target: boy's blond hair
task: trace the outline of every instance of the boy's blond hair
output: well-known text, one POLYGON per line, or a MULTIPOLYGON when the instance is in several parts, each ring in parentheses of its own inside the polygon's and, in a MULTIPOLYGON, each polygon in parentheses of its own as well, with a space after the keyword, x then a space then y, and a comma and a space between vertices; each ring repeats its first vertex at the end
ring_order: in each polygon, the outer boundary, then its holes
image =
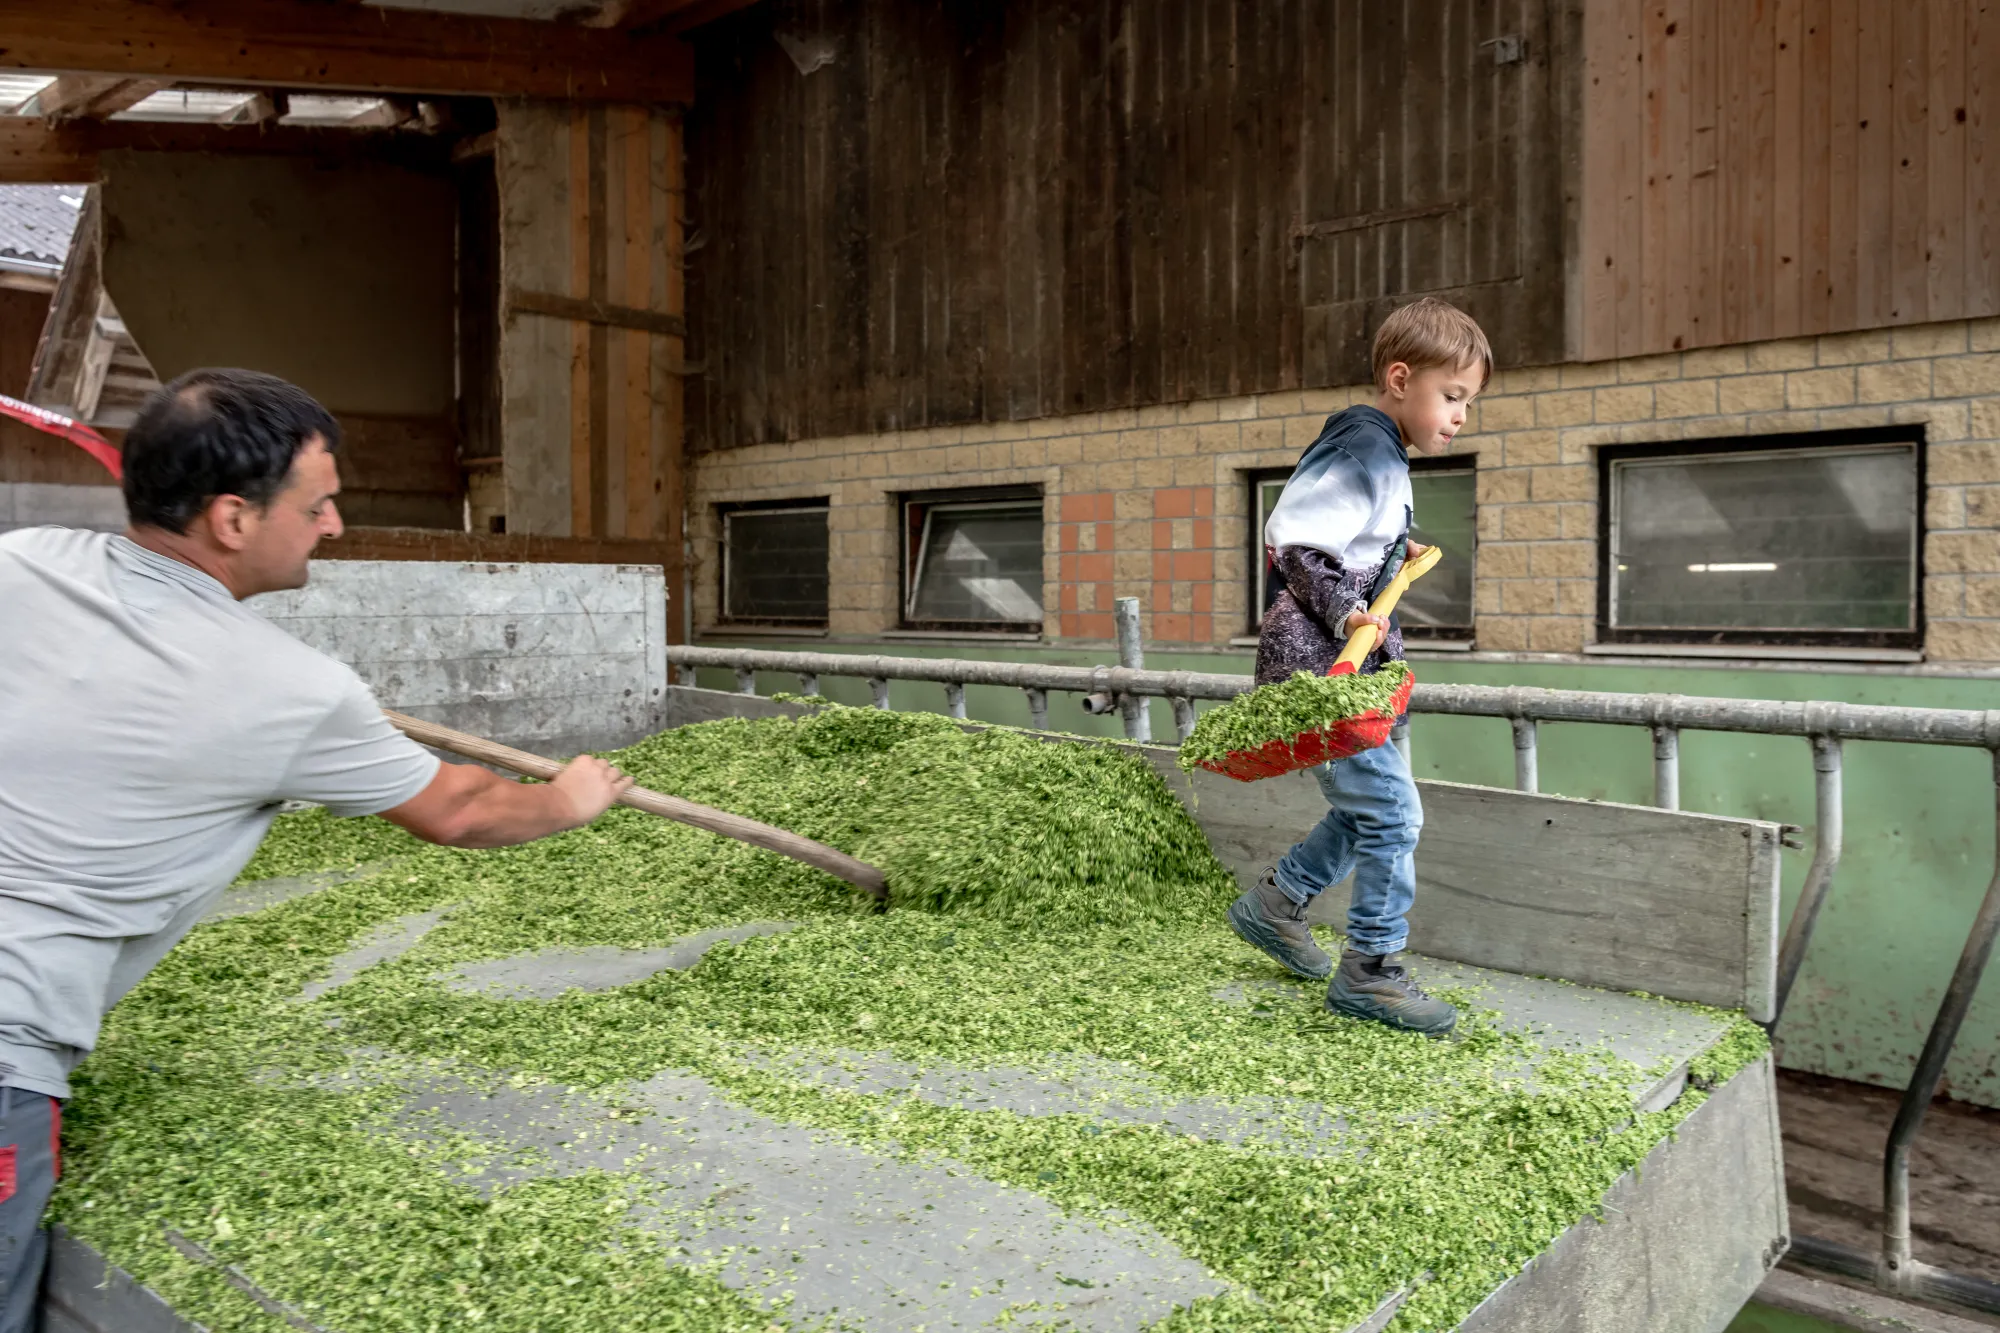
POLYGON ((1373 343, 1372 368, 1377 389, 1385 388, 1388 367, 1402 361, 1414 372, 1441 366, 1455 369, 1477 363, 1481 369, 1480 390, 1484 390, 1493 370, 1493 355, 1485 334, 1470 316, 1439 297, 1423 297, 1395 309, 1380 326, 1373 343))

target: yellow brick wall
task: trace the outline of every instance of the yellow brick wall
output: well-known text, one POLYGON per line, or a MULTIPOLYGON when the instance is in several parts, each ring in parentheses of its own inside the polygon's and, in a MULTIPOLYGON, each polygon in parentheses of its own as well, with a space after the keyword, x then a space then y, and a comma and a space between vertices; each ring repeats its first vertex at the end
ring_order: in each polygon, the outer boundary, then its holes
MULTIPOLYGON (((2000 320, 1986 319, 1751 344, 1594 363, 1498 372, 1453 449, 1476 457, 1479 536, 1474 588, 1478 649, 1576 653, 1593 637, 1596 608, 1598 445, 1925 422, 1929 444, 1925 560, 1929 658, 2000 662, 2000 320)), ((697 626, 717 619, 718 502, 815 496, 830 497, 830 634, 873 636, 897 625, 896 495, 910 491, 1031 483, 1046 495, 1044 606, 1049 640, 1105 640, 1110 596, 1140 597, 1149 641, 1167 645, 1221 645, 1249 630, 1249 470, 1290 466, 1333 411, 1374 397, 1370 386, 1205 401, 1048 419, 753 446, 694 459, 691 494, 697 626)))

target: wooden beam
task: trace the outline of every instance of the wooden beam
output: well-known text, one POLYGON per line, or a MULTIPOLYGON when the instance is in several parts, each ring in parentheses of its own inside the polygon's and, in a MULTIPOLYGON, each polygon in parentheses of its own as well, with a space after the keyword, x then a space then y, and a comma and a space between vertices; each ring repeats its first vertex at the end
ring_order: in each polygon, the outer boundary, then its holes
POLYGON ((615 27, 629 31, 671 35, 686 31, 748 6, 756 0, 608 0, 595 16, 584 21, 595 26, 615 27))
POLYGON ((693 95, 693 51, 672 37, 593 29, 571 24, 295 0, 66 0, 0 0, 0 68, 87 71, 172 80, 348 90, 647 103, 689 103, 693 95))
POLYGON ((572 321, 639 330, 664 336, 685 337, 687 327, 681 316, 590 299, 575 298, 544 292, 517 289, 508 294, 508 314, 525 313, 572 321))
POLYGON ((310 157, 325 160, 367 160, 396 162, 421 169, 447 166, 450 144, 436 137, 398 132, 359 132, 347 129, 269 125, 226 125, 189 122, 71 121, 54 126, 37 119, 0 116, 0 183, 88 184, 100 178, 100 154, 116 150, 241 153, 310 157))
POLYGON ((158 81, 126 78, 114 75, 62 75, 27 102, 18 114, 43 117, 53 122, 82 118, 103 119, 129 109, 166 85, 158 81))

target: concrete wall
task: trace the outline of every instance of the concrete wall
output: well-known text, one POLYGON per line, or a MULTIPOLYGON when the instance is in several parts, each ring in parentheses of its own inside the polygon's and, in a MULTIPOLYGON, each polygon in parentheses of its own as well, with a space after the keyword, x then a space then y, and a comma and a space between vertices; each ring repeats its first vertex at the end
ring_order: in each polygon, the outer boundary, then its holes
POLYGON ((355 668, 387 707, 561 759, 587 749, 614 748, 658 730, 665 676, 665 589, 658 566, 454 563, 315 560, 308 588, 256 598, 255 609, 304 641, 355 668))
MULTIPOLYGON (((1477 646, 1488 650, 1578 653, 1594 638, 1597 591, 1598 445, 1923 422, 1929 442, 1925 570, 1929 660, 2000 662, 2000 319, 1980 319, 1497 373, 1453 448, 1478 466, 1477 646)), ((1374 396, 1369 386, 1211 400, 1020 422, 808 440, 707 454, 696 459, 691 504, 697 625, 716 620, 720 502, 829 496, 831 636, 875 636, 897 625, 896 494, 909 491, 1017 483, 1039 484, 1045 496, 1044 636, 1053 640, 1108 640, 1113 597, 1139 596, 1149 642, 1219 648, 1250 631, 1249 470, 1292 465, 1331 412, 1374 396)))

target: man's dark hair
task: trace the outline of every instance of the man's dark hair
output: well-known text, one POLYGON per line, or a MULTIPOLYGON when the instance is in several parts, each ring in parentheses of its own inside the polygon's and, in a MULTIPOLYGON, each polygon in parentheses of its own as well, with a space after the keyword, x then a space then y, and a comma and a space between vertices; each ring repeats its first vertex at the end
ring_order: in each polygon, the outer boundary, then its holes
POLYGON ((305 391, 276 376, 240 369, 197 369, 184 374, 151 395, 122 444, 123 492, 131 522, 185 534, 188 524, 218 496, 236 495, 262 510, 285 485, 295 458, 313 435, 322 437, 329 452, 338 449, 340 430, 332 415, 305 391))

